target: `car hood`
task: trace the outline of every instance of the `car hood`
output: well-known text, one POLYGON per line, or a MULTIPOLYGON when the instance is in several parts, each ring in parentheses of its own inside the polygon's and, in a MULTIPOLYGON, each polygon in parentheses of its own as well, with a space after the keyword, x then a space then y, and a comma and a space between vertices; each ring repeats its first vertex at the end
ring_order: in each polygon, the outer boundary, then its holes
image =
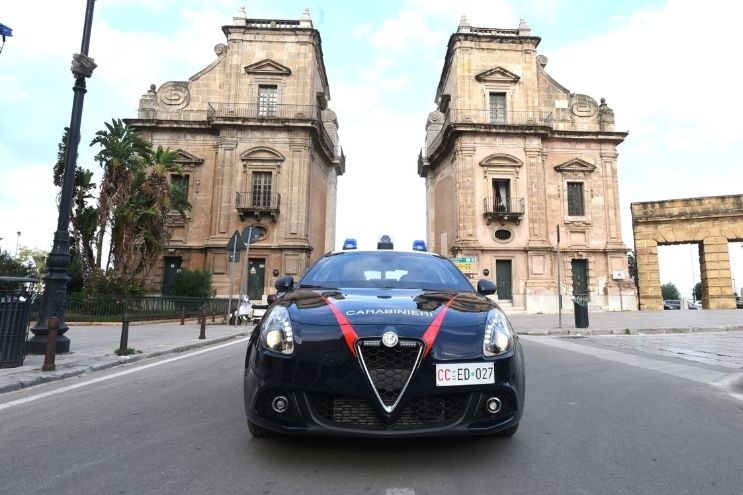
POLYGON ((283 296, 281 302, 289 311, 292 321, 305 325, 339 325, 339 314, 355 327, 386 325, 429 326, 443 309, 447 311, 442 325, 449 327, 467 327, 475 325, 484 325, 489 310, 496 307, 495 303, 483 296, 473 293, 396 289, 355 289, 323 291, 301 289, 283 296))
POLYGON ((400 337, 426 340, 432 347, 431 354, 434 359, 475 359, 481 357, 484 331, 488 311, 498 306, 494 302, 473 292, 454 292, 396 289, 389 290, 365 289, 321 291, 301 289, 284 296, 279 303, 287 308, 294 328, 294 337, 304 355, 315 354, 332 355, 354 345, 350 339, 380 337, 386 332, 392 330, 400 337))

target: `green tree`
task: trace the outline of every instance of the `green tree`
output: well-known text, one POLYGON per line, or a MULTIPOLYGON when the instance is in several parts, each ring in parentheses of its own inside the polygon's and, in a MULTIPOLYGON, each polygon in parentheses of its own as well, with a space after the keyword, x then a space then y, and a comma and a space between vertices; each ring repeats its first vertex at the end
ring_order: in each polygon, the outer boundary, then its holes
POLYGON ((184 269, 174 275, 172 289, 172 295, 176 296, 191 297, 200 297, 205 298, 214 296, 212 288, 212 273, 206 270, 190 270, 184 269))
MULTIPOLYGON (((84 169, 78 166, 75 170, 75 174, 73 186, 73 200, 70 213, 71 237, 70 247, 71 254, 75 252, 81 254, 82 258, 75 261, 75 269, 79 269, 81 274, 88 272, 95 267, 95 257, 93 249, 97 225, 97 208, 89 204, 89 200, 93 199, 93 192, 97 186, 92 180, 93 172, 88 169, 84 169)), ((63 184, 66 152, 69 135, 69 128, 65 126, 62 138, 58 146, 57 160, 54 166, 54 184, 61 188, 63 184)))
POLYGON ((43 289, 43 278, 46 274, 46 260, 49 254, 47 251, 40 249, 21 247, 18 254, 17 259, 22 264, 30 269, 30 276, 40 281, 35 285, 34 290, 41 292, 43 289))
POLYGON ((694 287, 694 296, 695 300, 701 300, 702 298, 702 286, 701 282, 697 282, 694 287))
POLYGON ((132 213, 118 210, 124 208, 130 199, 136 174, 146 163, 151 152, 151 147, 126 124, 120 119, 115 119, 110 123, 105 123, 106 129, 98 131, 90 146, 99 145, 101 149, 95 156, 95 160, 100 164, 103 170, 103 175, 100 186, 97 216, 96 249, 95 266, 100 268, 105 234, 110 227, 112 242, 106 267, 111 263, 111 255, 119 246, 114 245, 124 239, 122 229, 126 228, 120 221, 132 213))
POLYGON ((628 257, 628 267, 629 275, 635 283, 636 286, 638 277, 636 258, 633 250, 629 250, 627 255, 628 257))
POLYGON ((180 175, 184 171, 175 161, 177 154, 174 150, 159 148, 149 156, 150 161, 139 165, 132 169, 133 174, 132 191, 127 201, 117 207, 112 235, 112 248, 115 272, 127 278, 143 283, 147 275, 163 251, 169 239, 169 233, 166 226, 169 212, 177 212, 183 219, 191 206, 182 191, 170 183, 170 174, 180 175))
POLYGON ((663 300, 676 299, 680 299, 680 295, 679 291, 675 285, 671 282, 664 284, 661 287, 662 296, 663 300))
MULTIPOLYGON (((6 251, 0 251, 0 276, 25 277, 32 277, 34 273, 33 267, 27 263, 26 264, 22 263, 20 257, 15 258, 6 251)), ((0 281, 0 290, 14 290, 19 288, 19 284, 15 282, 8 282, 0 281)))

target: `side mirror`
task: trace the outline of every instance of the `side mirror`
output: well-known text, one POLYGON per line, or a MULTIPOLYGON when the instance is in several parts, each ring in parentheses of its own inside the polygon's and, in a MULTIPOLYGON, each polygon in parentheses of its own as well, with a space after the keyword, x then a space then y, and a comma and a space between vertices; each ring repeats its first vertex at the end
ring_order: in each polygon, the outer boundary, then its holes
POLYGON ((294 287, 294 280, 292 276, 283 276, 276 279, 274 286, 278 292, 291 292, 294 287))
POLYGON ((496 285, 491 281, 487 279, 479 279, 477 286, 477 292, 482 295, 490 295, 496 293, 496 285))

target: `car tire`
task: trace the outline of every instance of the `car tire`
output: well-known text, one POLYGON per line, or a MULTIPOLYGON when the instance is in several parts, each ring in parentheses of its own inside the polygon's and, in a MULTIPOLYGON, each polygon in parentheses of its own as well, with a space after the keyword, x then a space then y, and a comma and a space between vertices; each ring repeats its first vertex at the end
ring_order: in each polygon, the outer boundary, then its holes
POLYGON ((249 421, 248 422, 248 428, 251 435, 255 438, 262 438, 275 436, 275 433, 270 430, 266 429, 255 424, 249 421))
POLYGON ((506 429, 499 431, 494 434, 494 436, 499 437, 510 437, 512 436, 517 432, 519 424, 518 423, 506 429))

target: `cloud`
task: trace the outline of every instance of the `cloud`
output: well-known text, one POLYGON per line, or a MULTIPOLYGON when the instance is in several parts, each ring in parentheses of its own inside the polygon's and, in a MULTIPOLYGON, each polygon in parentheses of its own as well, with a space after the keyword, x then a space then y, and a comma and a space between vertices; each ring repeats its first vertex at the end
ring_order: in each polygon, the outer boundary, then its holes
POLYGON ((4 100, 10 102, 18 102, 27 99, 29 95, 26 91, 23 90, 17 78, 6 75, 0 75, 0 100, 4 100))

